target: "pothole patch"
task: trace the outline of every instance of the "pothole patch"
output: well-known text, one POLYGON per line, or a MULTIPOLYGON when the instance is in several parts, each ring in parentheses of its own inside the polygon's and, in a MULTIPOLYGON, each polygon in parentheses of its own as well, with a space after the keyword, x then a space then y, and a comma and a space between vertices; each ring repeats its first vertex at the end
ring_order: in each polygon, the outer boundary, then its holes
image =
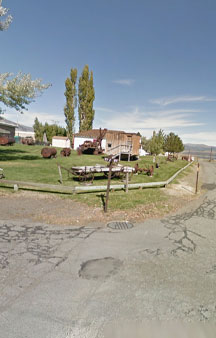
POLYGON ((86 279, 93 279, 95 280, 100 279, 104 279, 108 278, 117 273, 122 264, 123 263, 119 260, 111 257, 105 257, 105 258, 89 260, 83 263, 79 271, 79 277, 86 279))
POLYGON ((108 227, 115 230, 125 230, 130 229, 134 227, 133 223, 126 221, 114 221, 107 223, 107 227, 108 227))
POLYGON ((216 184, 214 183, 210 184, 204 184, 200 187, 203 189, 209 190, 213 190, 216 189, 216 184))

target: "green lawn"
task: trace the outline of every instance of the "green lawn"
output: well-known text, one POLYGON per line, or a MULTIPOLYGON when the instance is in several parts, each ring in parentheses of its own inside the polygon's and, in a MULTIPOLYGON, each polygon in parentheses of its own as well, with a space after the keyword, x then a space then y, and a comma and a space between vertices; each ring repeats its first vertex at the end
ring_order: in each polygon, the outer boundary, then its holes
MULTIPOLYGON (((0 149, 0 167, 4 169, 6 179, 11 180, 15 180, 37 182, 51 184, 58 184, 59 177, 57 163, 59 163, 67 168, 74 166, 80 166, 100 164, 106 164, 102 156, 98 155, 86 155, 78 156, 76 152, 73 150, 71 156, 66 158, 60 156, 60 149, 58 149, 57 159, 46 159, 42 158, 40 153, 43 146, 33 146, 21 145, 15 144, 17 145, 5 147, 1 146, 0 149)), ((178 170, 186 165, 188 163, 184 161, 167 162, 164 158, 160 158, 160 168, 155 169, 154 176, 150 177, 145 174, 133 175, 131 183, 149 182, 156 181, 162 181, 166 180, 178 170)), ((146 157, 143 157, 137 161, 130 161, 132 162, 123 161, 119 162, 123 165, 128 165, 134 167, 137 162, 139 163, 139 167, 148 167, 153 164, 151 155, 146 157)), ((63 177, 63 184, 72 186, 81 184, 73 177, 68 177, 67 171, 62 171, 63 177)), ((107 179, 101 174, 96 174, 93 184, 96 185, 103 185, 107 183, 107 179)), ((118 184, 122 181, 116 178, 112 180, 112 184, 118 184)))
MULTIPOLYGON (((14 144, 16 145, 6 147, 0 146, 0 168, 4 169, 5 178, 8 180, 13 180, 34 182, 60 185, 59 182, 59 175, 57 165, 59 163, 67 168, 74 166, 92 165, 99 164, 106 164, 102 156, 98 155, 86 155, 78 156, 76 151, 72 151, 71 156, 66 158, 60 156, 60 148, 58 151, 56 159, 45 159, 41 157, 41 152, 42 146, 31 146, 14 144)), ((110 198, 109 205, 112 210, 119 209, 132 209, 138 205, 143 205, 156 204, 158 209, 161 207, 161 202, 167 199, 165 195, 160 189, 152 188, 153 189, 134 190, 130 190, 128 194, 123 191, 110 192, 110 198)), ((188 163, 184 161, 167 162, 165 158, 160 157, 156 160, 159 161, 160 167, 155 169, 154 176, 150 177, 145 174, 133 175, 130 183, 138 183, 145 182, 162 181, 166 180, 188 163)), ((72 198, 85 203, 89 205, 102 207, 105 193, 91 193, 79 193, 75 195, 67 195, 68 198, 72 198)), ((131 162, 123 161, 119 162, 123 165, 128 165, 134 167, 137 162, 139 163, 139 167, 148 167, 153 164, 151 156, 141 157, 138 161, 132 161, 131 162)), ((83 184, 72 177, 68 177, 67 171, 62 171, 63 177, 63 185, 72 186, 83 184)), ((97 174, 93 183, 95 185, 107 185, 107 179, 101 174, 97 174)), ((112 179, 112 184, 122 184, 122 179, 112 179)))

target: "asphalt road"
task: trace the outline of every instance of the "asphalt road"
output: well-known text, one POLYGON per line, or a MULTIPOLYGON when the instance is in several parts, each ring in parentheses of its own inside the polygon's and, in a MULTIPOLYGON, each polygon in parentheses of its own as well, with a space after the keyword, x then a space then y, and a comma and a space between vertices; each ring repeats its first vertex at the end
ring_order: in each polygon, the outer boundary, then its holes
POLYGON ((84 337, 88 338, 111 337, 193 337, 192 329, 195 337, 215 337, 216 307, 216 163, 204 162, 202 168, 206 193, 173 216, 159 220, 148 220, 129 229, 116 230, 109 228, 51 226, 35 223, 28 224, 18 221, 0 220, 0 338, 70 338, 84 337), (164 330, 163 323, 168 323, 169 329, 164 330), (193 328, 186 326, 186 323, 192 323, 193 328))

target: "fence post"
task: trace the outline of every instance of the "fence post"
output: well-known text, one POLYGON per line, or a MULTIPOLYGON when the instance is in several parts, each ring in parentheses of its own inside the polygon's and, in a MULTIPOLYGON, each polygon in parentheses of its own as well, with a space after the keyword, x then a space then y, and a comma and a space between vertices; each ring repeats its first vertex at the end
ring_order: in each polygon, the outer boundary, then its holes
POLYGON ((129 172, 127 172, 126 175, 126 179, 125 192, 128 193, 128 188, 129 176, 129 172))
POLYGON ((60 180, 61 185, 63 183, 62 176, 61 167, 58 163, 58 168, 60 180))
POLYGON ((195 192, 197 195, 198 190, 198 186, 199 174, 199 163, 198 161, 197 167, 197 171, 196 182, 196 187, 195 192))
POLYGON ((109 169, 108 178, 107 189, 106 194, 106 198, 104 210, 105 214, 107 212, 108 206, 109 195, 110 187, 111 179, 112 171, 112 167, 113 159, 111 159, 110 162, 109 169))

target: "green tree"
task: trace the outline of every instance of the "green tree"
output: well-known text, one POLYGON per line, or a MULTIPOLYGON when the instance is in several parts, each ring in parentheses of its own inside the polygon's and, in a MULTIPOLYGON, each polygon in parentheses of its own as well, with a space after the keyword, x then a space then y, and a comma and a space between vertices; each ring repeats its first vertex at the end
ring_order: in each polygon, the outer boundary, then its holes
POLYGON ((88 130, 92 129, 95 112, 93 108, 93 104, 95 97, 95 93, 93 83, 93 72, 89 73, 89 68, 86 64, 81 75, 79 79, 79 94, 78 92, 79 100, 79 105, 78 109, 79 117, 79 131, 88 130))
POLYGON ((148 139, 144 136, 142 136, 141 139, 142 148, 147 152, 150 152, 150 139, 148 139))
POLYGON ((157 133, 154 131, 152 136, 149 142, 149 147, 150 153, 154 155, 158 155, 164 151, 164 147, 165 137, 164 132, 160 129, 158 133, 157 133))
POLYGON ((43 136, 45 131, 47 138, 48 142, 52 143, 52 137, 55 136, 66 136, 67 134, 66 129, 57 125, 58 124, 48 124, 47 121, 44 125, 40 122, 39 121, 37 117, 36 116, 33 127, 34 128, 35 136, 36 141, 43 142, 43 136))
POLYGON ((37 117, 36 117, 34 121, 33 130, 34 128, 35 137, 36 141, 42 142, 43 140, 44 127, 43 127, 42 123, 40 123, 37 117))
POLYGON ((64 94, 66 98, 66 104, 64 108, 65 120, 67 127, 67 133, 70 140, 72 146, 73 139, 75 120, 75 109, 77 105, 77 96, 76 98, 77 92, 76 88, 77 74, 77 69, 75 68, 71 69, 70 76, 71 77, 66 79, 65 84, 66 90, 64 94))
POLYGON ((178 153, 184 150, 184 146, 182 141, 179 136, 171 132, 166 136, 165 141, 164 147, 165 151, 166 151, 170 153, 178 153))

